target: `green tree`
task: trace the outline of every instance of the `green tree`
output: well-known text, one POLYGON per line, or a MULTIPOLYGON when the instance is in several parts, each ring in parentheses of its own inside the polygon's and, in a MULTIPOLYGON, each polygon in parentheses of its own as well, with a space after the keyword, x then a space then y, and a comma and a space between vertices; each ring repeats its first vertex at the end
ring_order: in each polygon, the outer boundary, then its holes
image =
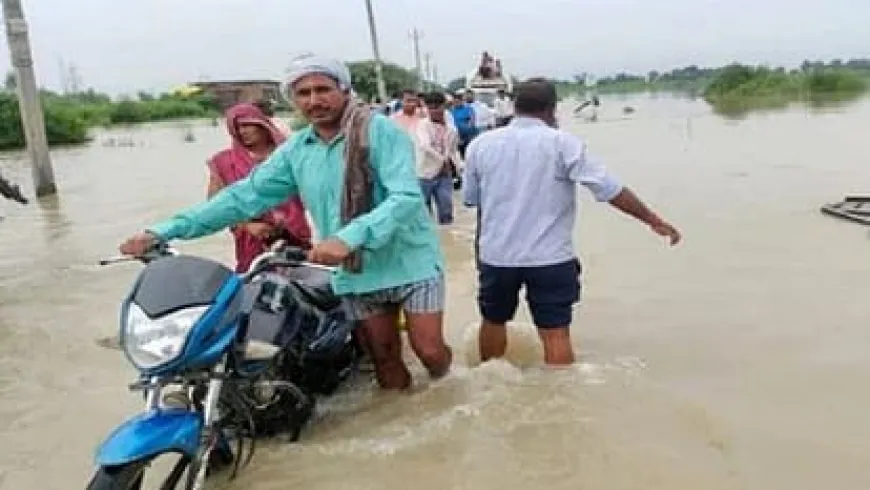
MULTIPOLYGON (((351 73, 353 86, 359 97, 365 100, 372 100, 378 95, 374 61, 368 60, 347 63, 351 73)), ((393 63, 383 63, 382 69, 388 96, 405 89, 413 89, 417 86, 418 78, 413 72, 393 63)))
POLYGON ((724 68, 720 73, 706 88, 704 92, 704 96, 709 99, 716 98, 735 91, 745 86, 752 81, 757 78, 757 71, 751 67, 745 65, 733 64, 724 68))

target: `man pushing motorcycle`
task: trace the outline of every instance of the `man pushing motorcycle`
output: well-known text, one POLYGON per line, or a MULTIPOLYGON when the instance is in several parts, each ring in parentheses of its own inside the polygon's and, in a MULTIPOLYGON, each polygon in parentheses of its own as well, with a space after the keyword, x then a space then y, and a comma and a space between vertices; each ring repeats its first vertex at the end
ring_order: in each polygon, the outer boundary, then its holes
POLYGON ((347 297, 362 326, 362 339, 373 360, 378 383, 384 389, 403 389, 411 386, 411 376, 402 359, 401 338, 396 324, 398 308, 405 314, 411 347, 433 377, 440 377, 448 372, 453 354, 443 337, 443 314, 445 299, 444 261, 437 234, 425 207, 415 171, 413 144, 407 135, 386 117, 374 113, 351 94, 351 77, 346 65, 336 60, 310 55, 293 60, 287 82, 289 95, 310 124, 296 133, 246 178, 226 187, 209 200, 184 211, 126 240, 120 247, 121 253, 140 256, 160 241, 200 238, 256 216, 295 195, 300 196, 323 240, 309 250, 309 261, 326 265, 341 266, 332 281, 335 293, 347 297))

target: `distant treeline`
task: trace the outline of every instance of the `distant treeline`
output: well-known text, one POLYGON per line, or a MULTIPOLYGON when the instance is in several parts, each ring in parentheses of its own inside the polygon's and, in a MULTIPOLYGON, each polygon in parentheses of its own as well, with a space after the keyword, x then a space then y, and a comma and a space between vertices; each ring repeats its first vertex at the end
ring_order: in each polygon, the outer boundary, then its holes
MULTIPOLYGON (((843 60, 806 61, 796 68, 751 66, 736 64, 715 68, 689 66, 664 72, 651 71, 645 75, 622 73, 596 80, 584 72, 569 80, 555 80, 562 96, 593 91, 601 93, 668 91, 686 91, 700 95, 715 107, 745 104, 747 100, 772 100, 777 103, 821 97, 852 97, 865 93, 870 79, 870 59, 843 60)), ((82 143, 88 141, 88 130, 93 127, 188 118, 218 117, 220 113, 216 101, 206 95, 153 94, 141 92, 135 97, 116 99, 91 89, 74 93, 60 94, 46 90, 40 92, 44 111, 47 137, 51 145, 82 143)), ((17 149, 25 146, 13 76, 7 75, 4 89, 0 91, 0 149, 17 149)), ((366 100, 372 100, 377 94, 374 63, 369 60, 348 63, 356 92, 366 100)), ((416 87, 418 79, 415 73, 396 64, 384 63, 383 70, 388 93, 416 87)), ((425 84, 429 90, 454 90, 463 86, 466 80, 459 78, 442 87, 432 83, 425 84)))
POLYGON ((870 71, 830 65, 808 67, 797 70, 772 69, 764 66, 756 67, 741 65, 731 65, 720 72, 705 88, 701 96, 719 113, 738 115, 745 113, 752 109, 775 108, 785 107, 794 102, 804 102, 814 105, 855 100, 867 92, 870 71))
MULTIPOLYGON (((600 93, 623 93, 665 91, 690 92, 702 94, 712 82, 725 72, 735 66, 747 66, 738 64, 719 67, 701 67, 694 65, 678 68, 668 71, 653 70, 645 74, 621 73, 596 79, 587 73, 581 73, 574 76, 572 80, 564 80, 559 82, 561 92, 566 94, 594 90, 600 93)), ((870 78, 870 59, 851 59, 847 61, 836 59, 828 62, 806 60, 798 67, 790 69, 783 67, 758 67, 772 72, 799 76, 811 73, 836 71, 845 72, 852 72, 859 77, 870 78)))
MULTIPOLYGON (((126 97, 116 100, 107 95, 89 89, 78 93, 60 94, 46 90, 40 90, 47 136, 50 145, 77 144, 87 142, 89 129, 93 127, 187 118, 215 117, 219 114, 215 101, 205 95, 185 96, 166 94, 154 95, 142 92, 135 98, 126 97)), ((26 147, 17 97, 7 78, 6 90, 0 93, 0 149, 5 150, 26 147)))
MULTIPOLYGON (((217 102, 205 94, 191 95, 138 93, 135 97, 124 97, 116 99, 92 89, 71 93, 61 94, 47 90, 40 90, 48 141, 52 145, 77 144, 87 142, 89 129, 94 127, 189 118, 220 117, 220 111, 217 102)), ((17 149, 26 147, 15 87, 15 76, 7 74, 4 87, 0 92, 0 150, 17 149)), ((356 92, 368 101, 377 96, 374 62, 370 61, 358 61, 348 63, 356 92)), ((388 93, 416 87, 418 78, 414 73, 396 64, 384 63, 383 70, 388 93)), ((280 103, 276 109, 287 109, 286 104, 280 103)), ((429 83, 428 88, 435 89, 436 85, 429 83)))

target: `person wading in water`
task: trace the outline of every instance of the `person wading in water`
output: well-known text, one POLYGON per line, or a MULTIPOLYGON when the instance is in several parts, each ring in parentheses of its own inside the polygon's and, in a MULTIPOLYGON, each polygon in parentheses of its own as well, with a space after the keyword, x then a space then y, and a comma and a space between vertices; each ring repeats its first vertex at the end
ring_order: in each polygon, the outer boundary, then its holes
POLYGON ((258 215, 293 196, 300 195, 324 239, 315 244, 307 256, 313 262, 340 267, 331 280, 335 293, 348 299, 362 325, 363 336, 375 366, 377 380, 384 389, 403 389, 411 386, 411 375, 402 359, 401 338, 396 324, 398 308, 406 313, 410 345, 434 379, 446 375, 453 356, 443 337, 443 316, 446 282, 443 256, 435 227, 425 208, 415 169, 414 147, 408 135, 386 117, 373 113, 351 94, 351 75, 345 64, 336 60, 307 55, 293 61, 287 82, 293 101, 311 125, 297 132, 249 176, 222 190, 207 202, 195 206, 126 240, 119 249, 123 254, 140 256, 160 240, 195 239, 258 215))
POLYGON ((504 356, 507 346, 506 324, 515 316, 520 288, 525 288, 525 298, 543 344, 546 365, 566 365, 574 362, 575 357, 569 331, 573 316, 573 306, 581 297, 581 264, 576 255, 573 240, 577 210, 577 186, 584 185, 599 202, 605 202, 645 224, 653 233, 667 238, 672 246, 681 241, 680 232, 648 207, 601 164, 588 156, 585 142, 569 133, 556 128, 557 95, 555 85, 546 79, 534 78, 517 85, 515 102, 515 117, 507 126, 487 133, 474 140, 468 147, 465 174, 464 204, 478 208, 476 255, 479 275, 478 306, 483 319, 479 334, 479 348, 482 361, 504 356))
MULTIPOLYGON (((284 136, 261 110, 250 104, 237 104, 226 111, 227 128, 232 140, 230 148, 221 151, 208 160, 209 178, 207 196, 211 198, 226 186, 245 178, 284 141, 284 136)), ((265 251, 276 239, 284 239, 290 244, 307 249, 311 247, 311 230, 306 219, 302 202, 298 196, 289 199, 252 220, 237 224, 231 228, 235 244, 236 272, 246 272, 254 258, 265 251)))
POLYGON ((427 209, 430 211, 434 200, 439 224, 446 225, 453 223, 453 201, 454 179, 457 175, 460 158, 458 148, 459 136, 457 130, 447 121, 446 98, 442 93, 434 92, 423 96, 428 115, 417 123, 415 139, 417 146, 417 171, 427 209))

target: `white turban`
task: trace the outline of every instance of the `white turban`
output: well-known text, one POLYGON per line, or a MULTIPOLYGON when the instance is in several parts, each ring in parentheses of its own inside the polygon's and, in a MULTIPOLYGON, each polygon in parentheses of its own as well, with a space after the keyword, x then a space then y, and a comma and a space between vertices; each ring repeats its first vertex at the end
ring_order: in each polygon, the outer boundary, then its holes
POLYGON ((342 90, 350 90, 352 82, 350 72, 346 65, 340 61, 311 54, 300 57, 293 60, 288 68, 287 81, 288 88, 292 88, 294 84, 304 77, 314 74, 324 75, 334 79, 342 90))

